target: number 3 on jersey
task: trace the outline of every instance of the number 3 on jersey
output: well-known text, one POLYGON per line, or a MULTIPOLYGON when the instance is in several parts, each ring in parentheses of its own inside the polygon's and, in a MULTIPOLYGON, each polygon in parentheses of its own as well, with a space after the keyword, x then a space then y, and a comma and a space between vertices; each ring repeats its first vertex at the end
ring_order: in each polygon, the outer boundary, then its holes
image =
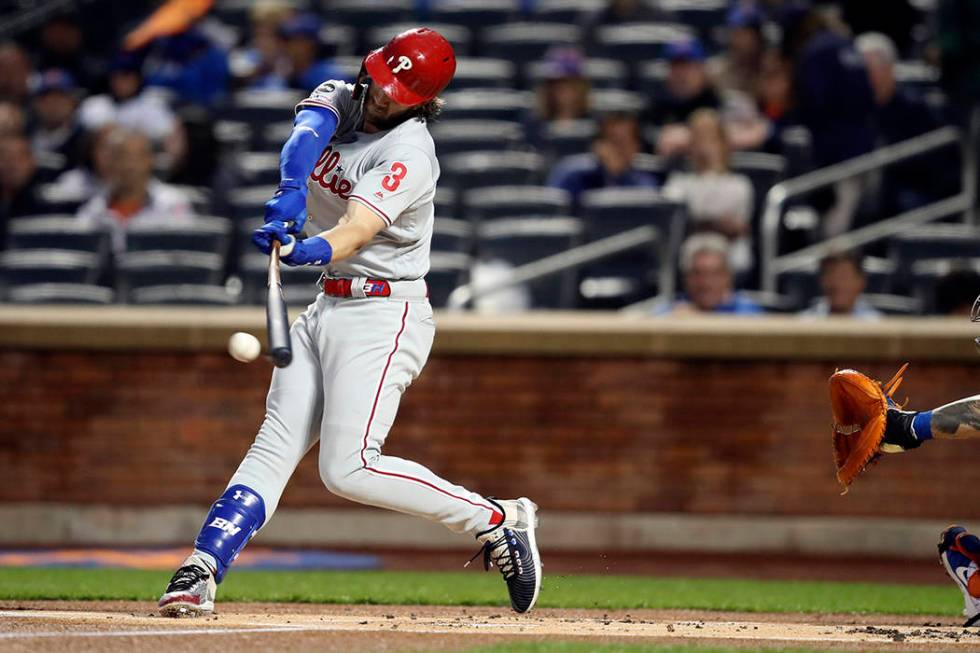
POLYGON ((407 169, 405 165, 399 162, 394 162, 391 166, 391 174, 384 177, 382 181, 383 188, 392 192, 396 190, 407 173, 407 169))

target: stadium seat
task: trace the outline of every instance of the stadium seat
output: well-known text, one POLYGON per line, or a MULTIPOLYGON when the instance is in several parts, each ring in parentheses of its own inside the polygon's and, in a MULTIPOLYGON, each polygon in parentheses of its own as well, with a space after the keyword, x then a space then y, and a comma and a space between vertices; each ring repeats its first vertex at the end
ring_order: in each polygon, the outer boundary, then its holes
POLYGON ((472 223, 464 220, 442 217, 436 217, 434 221, 431 248, 431 252, 465 253, 469 253, 472 248, 472 244, 474 232, 472 223))
MULTIPOLYGON (((796 306, 796 310, 802 310, 808 306, 821 295, 819 280, 819 262, 814 260, 807 266, 781 273, 777 278, 777 288, 781 296, 786 297, 796 306)), ((866 278, 866 292, 880 294, 885 293, 890 289, 892 277, 895 271, 895 266, 894 262, 884 258, 870 256, 862 258, 862 265, 866 278)))
POLYGON ((940 79, 940 70, 935 66, 923 61, 910 60, 896 62, 894 68, 895 80, 899 86, 912 90, 921 95, 938 87, 940 79))
POLYGON ((264 216, 264 203, 271 199, 275 188, 267 185, 239 188, 231 194, 230 201, 232 216, 235 220, 239 220, 264 216))
POLYGON ((194 212, 198 215, 210 215, 213 210, 213 194, 210 188, 203 186, 181 185, 172 185, 172 187, 178 190, 185 195, 190 202, 194 212))
POLYGON ((331 63, 337 68, 341 77, 345 80, 352 83, 355 81, 360 71, 363 60, 363 56, 354 56, 344 56, 334 58, 331 63))
MULTIPOLYGON (((944 277, 954 271, 971 271, 980 275, 980 257, 977 258, 937 259, 930 259, 917 261, 913 264, 911 274, 912 278, 911 285, 912 295, 919 300, 924 313, 937 313, 936 298, 936 285, 944 277)), ((980 288, 974 290, 980 293, 980 288)))
POLYGON ((669 165, 668 161, 664 157, 647 153, 638 153, 633 161, 633 168, 647 172, 654 176, 662 183, 665 181, 668 173, 669 165))
POLYGON ((441 179, 438 183, 434 200, 435 216, 449 216, 456 217, 460 208, 458 201, 458 196, 454 188, 445 183, 441 179))
POLYGON ((455 120, 500 120, 514 122, 521 122, 534 105, 533 93, 506 89, 472 89, 448 92, 443 96, 447 104, 440 119, 448 121, 455 120))
POLYGON ((590 108, 593 112, 601 114, 606 113, 621 113, 638 114, 646 108, 647 100, 642 94, 619 89, 598 89, 591 92, 590 103, 590 108))
POLYGON ((542 21, 571 24, 581 24, 591 15, 599 11, 607 5, 606 0, 539 0, 533 4, 533 18, 538 21, 542 21))
POLYGON ((636 86, 637 90, 653 100, 664 97, 666 93, 666 80, 669 70, 669 63, 664 60, 653 60, 639 63, 636 70, 636 86))
POLYGON ((349 26, 338 23, 329 23, 322 26, 319 31, 319 40, 326 51, 326 55, 332 58, 343 56, 354 56, 358 53, 357 46, 358 46, 357 39, 358 35, 356 30, 349 26))
POLYGON ((461 253, 433 251, 430 257, 430 269, 425 278, 428 287, 430 304, 436 308, 444 308, 451 292, 457 287, 468 282, 469 272, 473 260, 469 255, 461 253))
POLYGON ((726 23, 726 19, 730 4, 730 0, 658 0, 658 7, 671 13, 677 22, 693 28, 697 31, 699 38, 707 45, 714 43, 720 44, 723 39, 722 31, 726 23))
POLYGON ((6 286, 43 283, 71 283, 94 284, 98 281, 102 266, 102 258, 97 254, 87 251, 52 249, 28 249, 24 250, 12 250, 0 253, 0 276, 6 286))
POLYGON ((467 57, 458 57, 456 72, 448 88, 451 92, 470 89, 479 89, 498 88, 507 89, 513 87, 516 71, 514 63, 503 59, 467 57))
POLYGON ((684 206, 677 202, 664 198, 658 191, 647 188, 632 188, 612 187, 583 192, 581 204, 581 211, 590 241, 602 238, 643 225, 652 225, 663 234, 668 242, 679 243, 684 231, 684 206))
POLYGON ((638 22, 598 27, 595 35, 597 55, 622 61, 629 66, 652 59, 660 58, 665 45, 693 35, 693 30, 685 25, 666 23, 650 23, 638 22))
POLYGON ((592 141, 596 133, 596 123, 592 120, 585 119, 571 121, 546 123, 542 132, 541 141, 541 149, 551 160, 556 160, 571 156, 587 153, 591 151, 592 141))
POLYGON ((782 179, 786 168, 786 160, 783 156, 758 152, 739 151, 732 154, 731 159, 731 167, 733 171, 747 176, 753 184, 755 209, 754 214, 758 216, 764 204, 765 198, 772 186, 782 179))
POLYGON ((305 94, 292 90, 250 89, 239 91, 233 95, 229 104, 223 111, 222 116, 224 120, 243 122, 251 126, 263 126, 270 123, 283 120, 283 118, 292 115, 295 106, 305 94))
POLYGON ((491 120, 459 120, 433 124, 430 131, 436 146, 436 152, 440 157, 453 154, 480 151, 517 149, 526 143, 523 126, 515 122, 491 120))
POLYGON ((273 152, 277 154, 281 151, 282 146, 289 137, 293 128, 293 124, 292 120, 283 120, 268 125, 261 129, 259 136, 259 142, 256 144, 260 152, 273 152))
POLYGON ((933 224, 912 229, 893 238, 889 246, 889 255, 896 264, 896 270, 899 274, 911 272, 913 265, 916 261, 929 259, 980 258, 980 228, 971 225, 951 224, 933 224))
POLYGON ((357 32, 358 38, 354 54, 365 53, 381 44, 374 43, 367 38, 368 32, 375 27, 389 23, 405 22, 412 19, 414 4, 413 0, 321 0, 321 10, 331 23, 341 24, 352 28, 357 32))
MULTIPOLYGON (((305 306, 313 302, 320 290, 316 284, 323 272, 323 267, 281 265, 280 271, 284 295, 288 304, 292 306, 305 306)), ((265 303, 267 287, 269 258, 259 252, 253 250, 243 254, 239 264, 239 272, 242 282, 242 303, 261 305, 265 303)))
POLYGON ((222 280, 224 265, 224 257, 219 254, 193 251, 165 250, 125 252, 117 256, 116 265, 117 288, 121 296, 129 300, 132 291, 142 287, 179 284, 218 285, 222 280))
MULTIPOLYGON (((521 216, 487 221, 477 226, 477 252, 481 260, 502 260, 515 267, 564 252, 580 243, 583 237, 583 224, 577 218, 550 216, 521 216)), ((534 300, 534 306, 540 308, 573 308, 577 302, 576 274, 573 269, 543 278, 528 284, 534 300)))
POLYGON ((280 156, 276 150, 267 152, 241 152, 234 158, 241 184, 247 186, 267 186, 270 194, 280 182, 279 160, 280 156))
POLYGON ((446 157, 441 166, 444 181, 458 189, 471 189, 503 185, 532 185, 539 181, 543 170, 543 158, 538 154, 530 152, 501 152, 487 151, 456 154, 446 157))
POLYGON ((73 250, 92 253, 98 255, 102 258, 107 256, 110 250, 110 233, 102 227, 85 224, 73 216, 63 215, 39 215, 12 219, 8 226, 8 249, 48 249, 73 250))
POLYGON ((114 303, 115 293, 111 288, 91 284, 75 283, 31 283, 10 288, 6 301, 17 304, 90 304, 107 305, 114 303))
POLYGON ((483 52, 486 56, 499 58, 519 63, 541 59, 550 48, 557 46, 576 46, 582 39, 582 29, 576 25, 545 22, 519 22, 485 28, 483 34, 483 52))
POLYGON ((38 190, 38 194, 46 210, 51 213, 58 214, 74 214, 89 198, 89 194, 82 192, 77 192, 65 191, 61 184, 54 183, 47 183, 39 186, 38 190))
POLYGON ((518 215, 553 216, 569 215, 571 208, 571 198, 569 193, 562 189, 544 186, 517 185, 515 186, 491 186, 466 192, 463 198, 463 211, 468 220, 477 222, 518 215))
POLYGON ((230 244, 232 226, 230 220, 212 216, 196 218, 189 222, 179 223, 135 223, 128 226, 126 233, 126 249, 131 252, 161 250, 175 250, 217 253, 223 257, 227 255, 230 244))
POLYGON ((494 26, 506 23, 518 15, 519 7, 517 0, 436 0, 430 4, 429 12, 430 20, 436 23, 447 23, 465 26, 477 32, 489 26, 494 26))
POLYGON ((867 293, 863 296, 868 302, 872 306, 887 315, 902 315, 907 316, 922 314, 922 307, 920 302, 917 298, 902 295, 882 294, 867 293))
MULTIPOLYGON (((613 59, 589 58, 584 61, 584 72, 593 89, 623 89, 629 84, 629 70, 622 62, 613 59)), ((525 77, 530 85, 534 86, 541 81, 549 64, 543 60, 531 61, 526 64, 525 77)))
POLYGON ((143 305, 234 305, 238 303, 238 297, 232 293, 223 285, 181 284, 167 284, 165 285, 146 286, 133 289, 128 295, 129 303, 143 305))
MULTIPOLYGON (((458 57, 462 56, 471 51, 473 38, 470 29, 465 26, 456 24, 426 22, 425 26, 438 32, 449 41, 458 57)), ((386 43, 395 36, 407 30, 417 28, 420 24, 417 22, 403 22, 399 23, 391 23, 372 28, 367 33, 368 48, 378 47, 386 43)))

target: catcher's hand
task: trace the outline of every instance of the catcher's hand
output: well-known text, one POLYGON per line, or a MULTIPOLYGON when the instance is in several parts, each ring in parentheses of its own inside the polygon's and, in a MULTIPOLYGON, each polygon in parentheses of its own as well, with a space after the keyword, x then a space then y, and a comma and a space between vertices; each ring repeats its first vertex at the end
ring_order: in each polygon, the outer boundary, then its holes
POLYGON ((894 451, 885 440, 889 407, 894 405, 890 398, 899 386, 909 364, 905 364, 887 383, 882 384, 855 370, 848 369, 836 371, 829 379, 829 386, 833 420, 832 439, 838 478, 845 494, 853 480, 879 457, 881 453, 894 451))

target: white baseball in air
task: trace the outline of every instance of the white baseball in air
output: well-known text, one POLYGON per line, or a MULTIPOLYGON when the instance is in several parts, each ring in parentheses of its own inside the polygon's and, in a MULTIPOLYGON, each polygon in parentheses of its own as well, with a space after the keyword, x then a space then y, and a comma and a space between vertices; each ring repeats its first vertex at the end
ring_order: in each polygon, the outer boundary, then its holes
POLYGON ((254 335, 243 332, 236 332, 229 338, 228 345, 229 354, 235 359, 245 363, 254 361, 261 354, 261 343, 254 335))

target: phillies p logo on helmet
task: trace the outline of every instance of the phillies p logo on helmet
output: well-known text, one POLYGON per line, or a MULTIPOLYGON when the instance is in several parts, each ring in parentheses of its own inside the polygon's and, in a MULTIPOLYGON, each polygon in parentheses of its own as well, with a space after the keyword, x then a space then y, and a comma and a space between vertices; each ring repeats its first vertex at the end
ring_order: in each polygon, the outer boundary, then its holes
POLYGON ((450 82, 455 72, 456 61, 452 45, 436 31, 424 27, 405 31, 391 39, 387 44, 369 53, 363 61, 363 68, 375 84, 379 85, 387 96, 404 106, 417 106, 435 98, 450 82))

